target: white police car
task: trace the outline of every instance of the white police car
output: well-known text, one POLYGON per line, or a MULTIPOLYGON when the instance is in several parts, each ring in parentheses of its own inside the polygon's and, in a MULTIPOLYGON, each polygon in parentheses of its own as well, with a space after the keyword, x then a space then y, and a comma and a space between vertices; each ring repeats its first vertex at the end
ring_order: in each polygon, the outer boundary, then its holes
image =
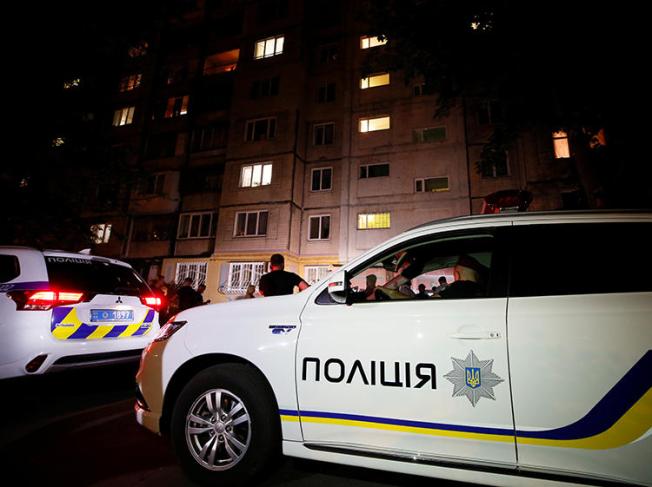
POLYGON ((113 363, 138 359, 143 349, 158 332, 158 312, 160 298, 154 296, 148 286, 128 264, 116 260, 79 253, 69 253, 58 251, 42 251, 25 247, 0 247, 0 379, 47 372, 58 369, 113 363))
POLYGON ((371 250, 309 289, 294 295, 232 302, 187 310, 169 321, 144 354, 138 374, 137 420, 152 431, 170 435, 181 464, 191 477, 201 482, 248 482, 280 449, 285 455, 490 485, 617 484, 652 485, 652 301, 652 213, 530 213, 475 216, 436 222, 411 230, 371 250), (449 289, 431 291, 446 276, 449 289), (375 274, 376 288, 364 288, 370 274, 375 274))

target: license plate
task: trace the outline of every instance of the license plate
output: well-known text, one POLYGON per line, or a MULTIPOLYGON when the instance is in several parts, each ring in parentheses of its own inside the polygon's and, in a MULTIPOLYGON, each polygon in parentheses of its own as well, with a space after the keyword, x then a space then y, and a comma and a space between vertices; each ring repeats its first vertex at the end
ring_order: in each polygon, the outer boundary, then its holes
POLYGON ((126 310, 104 309, 91 309, 91 322, 100 322, 133 321, 133 310, 126 310))

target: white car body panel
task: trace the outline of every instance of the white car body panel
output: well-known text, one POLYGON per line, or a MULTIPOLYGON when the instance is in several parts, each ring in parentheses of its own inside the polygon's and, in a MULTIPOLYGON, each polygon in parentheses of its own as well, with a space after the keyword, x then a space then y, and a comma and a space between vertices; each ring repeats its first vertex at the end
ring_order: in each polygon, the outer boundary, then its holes
MULTIPOLYGON (((649 430, 618 447, 598 448, 531 441, 540 432, 567 427, 587 415, 652 347, 652 293, 514 298, 489 298, 432 302, 413 301, 343 305, 317 305, 315 300, 331 282, 343 281, 344 271, 354 268, 373 256, 413 238, 456 230, 538 223, 652 221, 650 215, 612 214, 595 217, 587 215, 471 218, 423 226, 381 244, 305 291, 296 295, 238 301, 189 309, 175 319, 189 322, 166 343, 163 355, 163 392, 176 370, 194 358, 216 354, 233 355, 254 365, 270 383, 280 408, 284 454, 299 457, 489 485, 574 485, 573 477, 589 483, 607 480, 652 486, 652 437, 649 430), (354 362, 365 364, 375 361, 398 366, 403 375, 406 363, 433 363, 436 368, 436 389, 364 384, 358 373, 347 383, 354 362), (464 397, 453 397, 453 385, 444 377, 453 367, 451 359, 462 360, 472 351, 480 361, 493 360, 492 371, 501 380, 492 391, 494 398, 483 397, 476 406, 464 397), (468 435, 425 432, 414 422, 453 425, 458 433, 468 427, 468 435), (362 417, 400 420, 383 429, 357 420, 362 417), (320 359, 320 381, 314 381, 316 361, 307 359, 320 359), (324 380, 327 360, 338 359, 330 363, 329 380, 324 380), (338 360, 345 364, 344 380, 340 379, 338 360), (482 438, 481 430, 498 430, 482 438), (341 416, 313 415, 317 411, 341 416)), ((647 410, 648 416, 634 422, 649 424, 652 411, 647 410)), ((395 380, 393 367, 387 382, 395 380)))

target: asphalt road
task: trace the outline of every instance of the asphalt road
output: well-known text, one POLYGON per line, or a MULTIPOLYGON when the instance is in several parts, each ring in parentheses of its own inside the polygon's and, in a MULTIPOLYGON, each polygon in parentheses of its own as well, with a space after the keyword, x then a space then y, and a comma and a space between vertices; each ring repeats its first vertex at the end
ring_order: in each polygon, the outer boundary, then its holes
MULTIPOLYGON (((47 376, 0 381, 0 461, 3 479, 16 478, 14 485, 81 486, 107 487, 126 486, 160 487, 196 485, 185 478, 175 459, 168 441, 141 428, 134 419, 133 404, 135 365, 60 373, 47 376)), ((260 485, 301 487, 308 486, 349 487, 431 486, 463 487, 463 484, 308 461, 285 458, 260 485)))

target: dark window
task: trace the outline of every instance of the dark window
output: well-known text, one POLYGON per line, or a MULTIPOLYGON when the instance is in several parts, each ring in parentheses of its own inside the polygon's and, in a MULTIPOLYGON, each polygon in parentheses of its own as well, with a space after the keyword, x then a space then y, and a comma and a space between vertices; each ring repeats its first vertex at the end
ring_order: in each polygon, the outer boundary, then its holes
POLYGON ((588 224, 548 224, 514 227, 512 274, 510 295, 515 297, 652 291, 652 261, 649 257, 650 245, 648 236, 652 230, 652 225, 648 223, 626 223, 588 224))
POLYGON ((326 83, 321 86, 318 89, 317 95, 317 99, 318 103, 327 103, 335 101, 336 93, 336 83, 326 83))
POLYGON ((7 282, 14 279, 20 275, 20 267, 19 262, 17 257, 12 255, 0 255, 0 282, 7 282))
POLYGON ((332 168, 321 168, 319 169, 314 169, 312 172, 312 180, 311 191, 319 191, 330 190, 332 187, 332 168))
POLYGON ((330 45, 326 46, 322 46, 319 50, 319 64, 333 64, 337 62, 339 54, 339 50, 337 45, 330 45))
POLYGON ((250 95, 251 99, 256 99, 262 97, 266 97, 275 96, 279 94, 279 76, 275 76, 275 77, 267 79, 253 81, 251 88, 250 95))
POLYGON ((245 141, 257 141, 271 139, 276 136, 276 118, 268 118, 264 119, 254 120, 246 122, 245 133, 245 141))
POLYGON ((176 228, 176 218, 172 215, 154 216, 139 218, 134 220, 133 231, 133 241, 165 241, 171 239, 176 228))
POLYGON ((501 105, 495 101, 490 102, 482 102, 478 108, 477 116, 478 114, 478 123, 481 125, 487 125, 491 124, 500 123, 504 121, 503 111, 501 105))
POLYGON ((375 164, 371 165, 364 165, 360 167, 360 179, 379 177, 384 177, 389 176, 389 164, 375 164))
POLYGON ((209 126, 196 129, 193 133, 191 152, 199 152, 212 150, 226 146, 226 142, 228 130, 228 124, 224 122, 209 126))
POLYGON ((140 296, 149 292, 148 286, 136 273, 132 268, 107 262, 103 259, 87 259, 52 256, 46 256, 46 265, 51 288, 74 291, 82 291, 88 294, 102 294, 140 296))
POLYGON ((334 138, 334 123, 326 123, 324 124, 316 124, 314 128, 314 145, 328 145, 333 144, 334 138))
POLYGON ((268 216, 268 211, 258 211, 256 212, 249 212, 237 213, 236 218, 236 224, 234 236, 238 237, 247 236, 262 236, 266 235, 268 216))
POLYGON ((177 133, 166 133, 162 134, 151 135, 147 141, 146 152, 146 158, 151 159, 173 157, 175 154, 177 142, 177 133))
POLYGON ((257 8, 258 20, 259 23, 267 23, 272 20, 284 19, 288 13, 288 0, 265 0, 259 4, 257 8))
POLYGON ((330 217, 331 216, 327 215, 320 216, 310 217, 309 224, 309 240, 324 240, 329 239, 330 235, 330 217))

